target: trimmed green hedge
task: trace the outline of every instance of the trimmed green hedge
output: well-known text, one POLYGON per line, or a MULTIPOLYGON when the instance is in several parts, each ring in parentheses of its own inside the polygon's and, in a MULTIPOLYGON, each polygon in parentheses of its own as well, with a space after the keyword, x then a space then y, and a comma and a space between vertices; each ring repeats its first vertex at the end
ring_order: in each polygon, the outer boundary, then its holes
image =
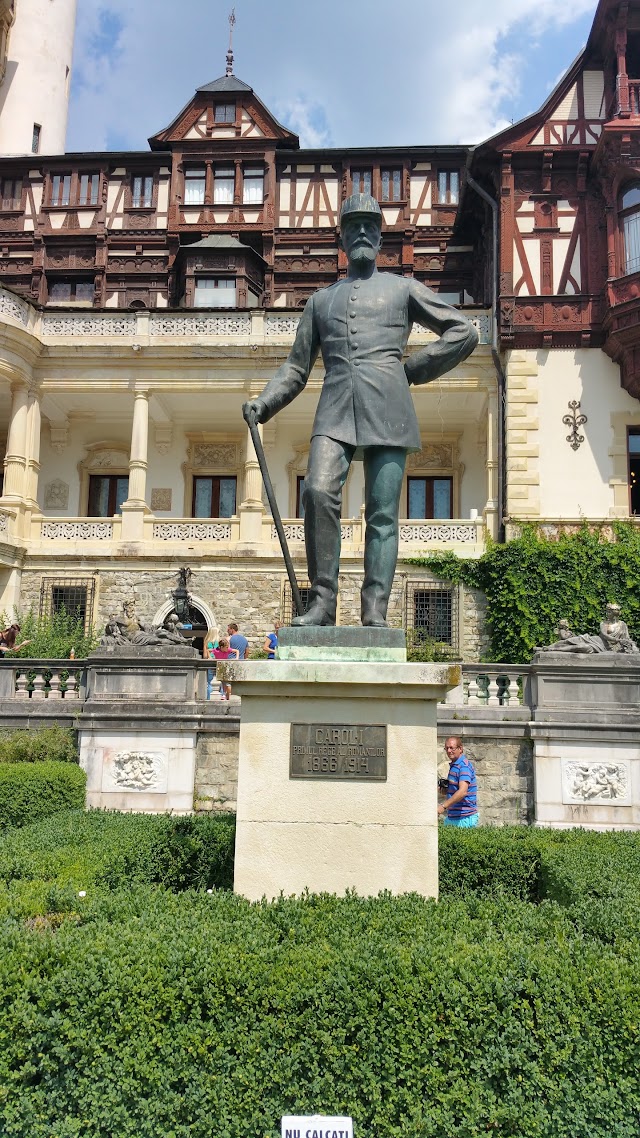
POLYGON ((415 896, 375 899, 313 897, 252 906, 230 894, 171 893, 137 887, 78 900, 56 919, 5 921, 0 933, 0 982, 5 996, 0 1006, 0 1128, 3 1134, 25 1138, 158 1138, 277 1138, 282 1113, 342 1112, 354 1116, 357 1138, 461 1138, 489 1134, 528 1138, 636 1138, 640 1119, 640 1088, 637 1077, 640 953, 637 940, 615 948, 585 936, 557 904, 535 906, 515 900, 431 903, 415 896))
POLYGON ((56 725, 36 730, 20 729, 6 733, 0 733, 0 763, 37 762, 48 762, 53 761, 79 764, 79 759, 76 736, 72 729, 56 725))
POLYGON ((231 888, 233 883, 233 860, 236 819, 232 816, 192 816, 178 817, 77 810, 61 814, 8 835, 0 845, 0 881, 26 880, 85 889, 91 884, 112 888, 133 883, 159 884, 169 889, 180 890, 188 888, 231 888))
POLYGON ((85 798, 86 774, 79 767, 66 763, 55 762, 21 763, 2 762, 0 766, 0 831, 10 827, 20 827, 61 811, 83 807, 85 798))
POLYGON ((640 934, 637 911, 640 888, 640 835, 520 829, 441 830, 441 902, 416 897, 309 896, 253 905, 213 886, 231 869, 233 818, 178 818, 68 812, 3 837, 0 852, 0 1134, 22 1138, 277 1138, 282 1113, 345 1113, 354 1116, 356 1138, 471 1138, 492 1134, 513 1138, 633 1138, 640 1132, 640 1083, 637 1076, 640 1041, 640 934))

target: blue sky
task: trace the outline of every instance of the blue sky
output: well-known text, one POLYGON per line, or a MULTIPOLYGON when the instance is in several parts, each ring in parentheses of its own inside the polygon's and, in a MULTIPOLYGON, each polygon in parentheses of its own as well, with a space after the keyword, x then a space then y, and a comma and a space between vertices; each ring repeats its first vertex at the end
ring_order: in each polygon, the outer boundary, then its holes
MULTIPOLYGON (((322 4, 293 0, 236 0, 235 74, 249 84, 278 118, 300 134, 301 145, 354 146, 476 142, 538 108, 586 41, 596 7, 595 0, 454 0, 446 6, 435 0, 407 0, 395 5, 386 0, 325 0, 322 4)), ((147 137, 168 124, 191 97, 196 87, 224 74, 230 3, 222 0, 79 0, 68 140, 68 150, 147 149, 147 137)))

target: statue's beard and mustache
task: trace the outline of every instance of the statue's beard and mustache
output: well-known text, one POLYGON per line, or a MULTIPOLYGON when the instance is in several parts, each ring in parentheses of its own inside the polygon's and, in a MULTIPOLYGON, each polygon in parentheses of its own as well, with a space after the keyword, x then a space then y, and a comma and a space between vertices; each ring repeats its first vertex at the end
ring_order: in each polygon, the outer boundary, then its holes
POLYGON ((360 240, 350 249, 349 259, 351 263, 357 266, 366 266, 375 261, 377 254, 377 249, 369 242, 365 240, 360 240))

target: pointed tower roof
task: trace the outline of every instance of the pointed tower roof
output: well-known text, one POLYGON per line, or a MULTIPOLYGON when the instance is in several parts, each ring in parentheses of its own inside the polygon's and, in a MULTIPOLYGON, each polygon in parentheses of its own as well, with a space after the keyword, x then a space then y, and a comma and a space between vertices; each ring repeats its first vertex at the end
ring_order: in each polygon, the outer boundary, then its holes
MULTIPOLYGON (((229 44, 226 56, 226 74, 197 88, 193 98, 168 127, 151 137, 149 142, 152 149, 164 148, 168 144, 189 139, 199 143, 201 139, 212 138, 215 142, 215 133, 210 120, 210 108, 219 102, 215 96, 241 96, 237 101, 244 109, 249 127, 243 122, 242 140, 250 136, 261 139, 269 138, 296 150, 299 146, 298 136, 279 123, 254 92, 252 87, 234 76, 233 32, 236 21, 234 6, 229 15, 229 44)), ((224 137, 228 137, 227 129, 224 137)))
POLYGON ((197 92, 207 93, 214 92, 220 93, 229 92, 252 92, 252 88, 232 74, 225 74, 225 75, 205 85, 198 87, 197 92))

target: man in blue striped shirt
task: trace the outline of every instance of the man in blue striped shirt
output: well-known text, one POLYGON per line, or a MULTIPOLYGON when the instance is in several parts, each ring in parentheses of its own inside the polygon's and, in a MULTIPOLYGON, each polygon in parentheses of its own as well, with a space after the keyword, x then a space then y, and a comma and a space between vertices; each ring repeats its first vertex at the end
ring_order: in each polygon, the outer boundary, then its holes
POLYGON ((479 822, 477 807, 477 781, 474 767, 464 753, 461 737, 448 737, 445 743, 445 750, 450 763, 447 781, 448 785, 446 802, 438 806, 438 814, 444 815, 445 824, 466 828, 477 826, 479 822))

